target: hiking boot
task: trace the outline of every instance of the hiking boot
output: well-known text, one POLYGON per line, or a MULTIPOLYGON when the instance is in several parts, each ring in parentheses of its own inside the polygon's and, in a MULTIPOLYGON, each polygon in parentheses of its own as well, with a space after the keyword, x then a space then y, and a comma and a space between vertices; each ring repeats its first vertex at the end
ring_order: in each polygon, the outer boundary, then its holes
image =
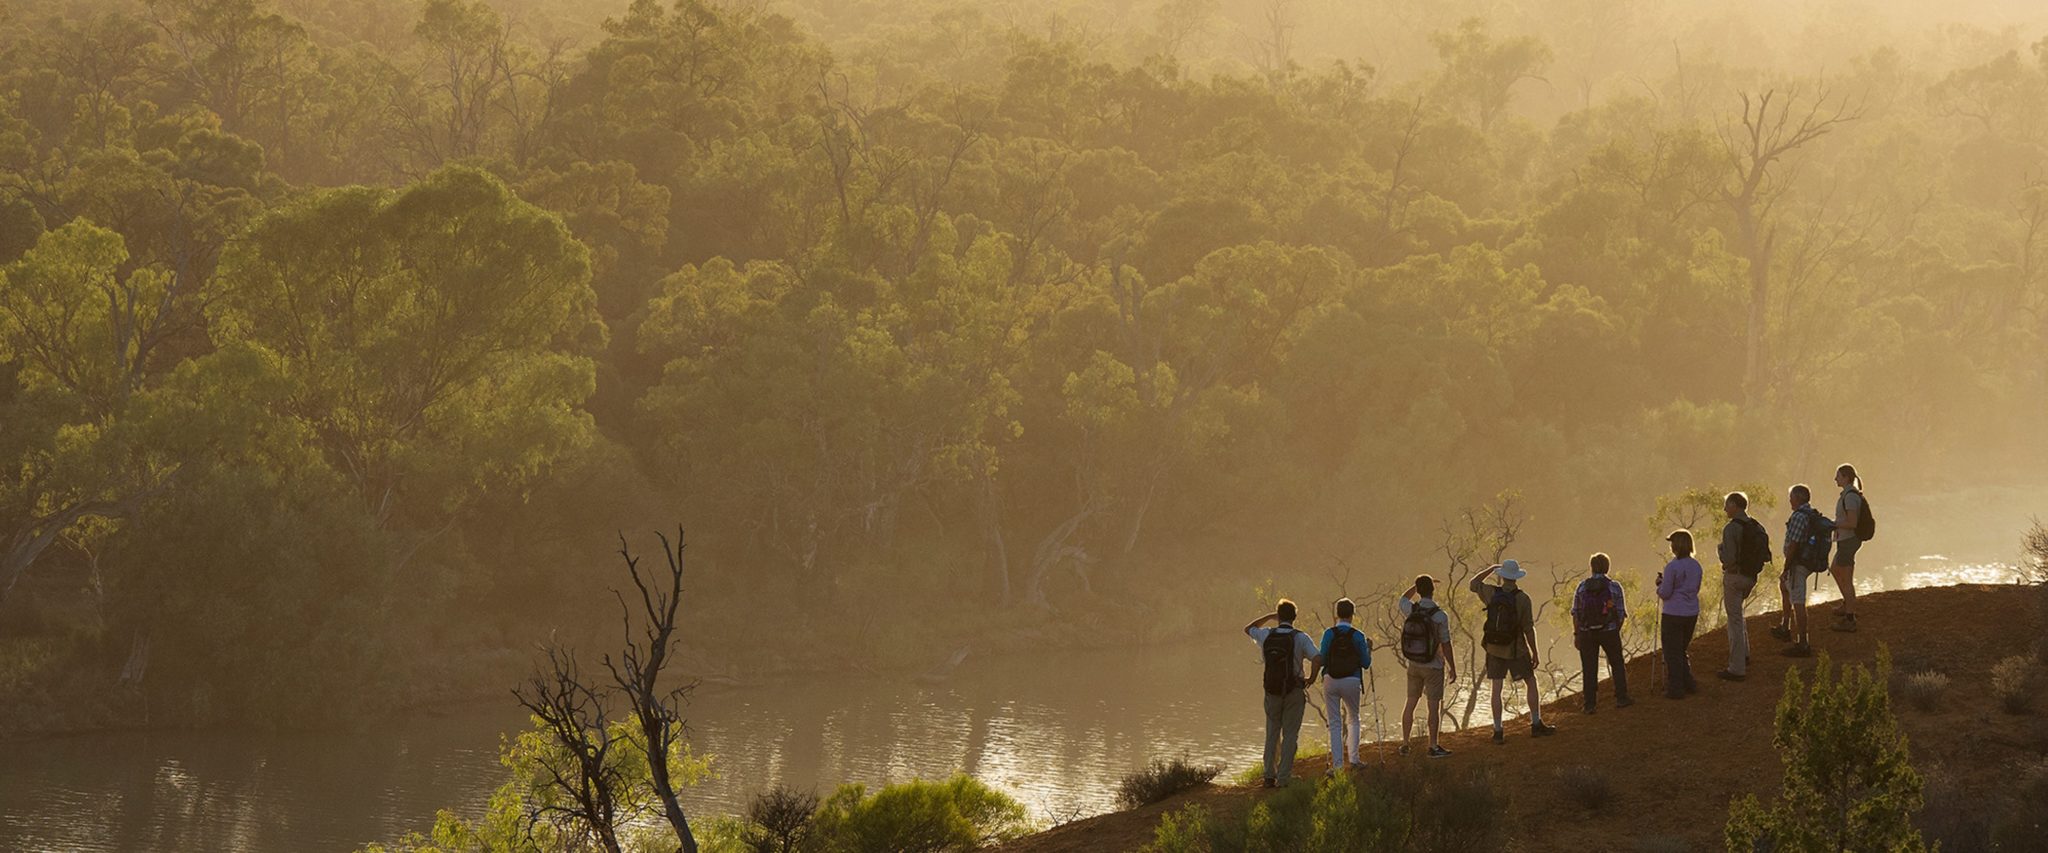
POLYGON ((1595 705, 1588 704, 1582 707, 1582 713, 1586 715, 1596 715, 1597 709, 1595 705))
POLYGON ((1722 670, 1717 673, 1718 678, 1725 681, 1740 682, 1746 680, 1746 675, 1734 673, 1727 670, 1722 670))
POLYGON ((1556 733, 1556 728, 1539 722, 1532 724, 1531 733, 1531 737, 1546 737, 1556 733))
POLYGON ((1440 758, 1444 758, 1450 756, 1451 752, 1439 746, 1432 746, 1427 753, 1428 757, 1433 759, 1440 758))
POLYGON ((1852 633, 1858 631, 1855 614, 1844 614, 1838 616, 1830 629, 1839 632, 1847 632, 1852 633))
POLYGON ((1614 707, 1618 709, 1625 708, 1630 706, 1635 703, 1630 697, 1620 697, 1614 702, 1614 707))
POLYGON ((1802 658, 1809 657, 1813 654, 1810 645, 1804 641, 1793 645, 1785 649, 1782 654, 1787 657, 1802 658))
POLYGON ((1790 629, 1782 625, 1772 627, 1770 631, 1771 636, 1781 641, 1791 641, 1792 635, 1790 629))
POLYGON ((1403 743, 1398 750, 1398 754, 1402 756, 1410 755, 1410 745, 1403 743))
POLYGON ((1496 727, 1493 731, 1492 739, 1494 744, 1505 744, 1505 738, 1504 729, 1496 727))
POLYGON ((1277 787, 1274 779, 1270 777, 1264 777, 1261 782, 1260 787, 1265 788, 1273 788, 1277 787))

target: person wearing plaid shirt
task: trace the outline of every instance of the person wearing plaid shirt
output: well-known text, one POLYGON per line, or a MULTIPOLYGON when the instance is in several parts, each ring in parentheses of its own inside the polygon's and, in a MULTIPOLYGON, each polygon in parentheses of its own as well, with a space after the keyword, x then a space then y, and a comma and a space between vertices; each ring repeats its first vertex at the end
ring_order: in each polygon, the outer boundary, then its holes
POLYGON ((1787 499, 1793 510, 1787 520, 1784 544, 1784 567, 1780 582, 1782 607, 1779 624, 1772 629, 1772 635, 1781 640, 1797 640, 1783 654, 1801 658, 1810 655, 1807 608, 1808 577, 1826 569, 1830 542, 1834 524, 1811 505, 1810 488, 1801 483, 1790 488, 1787 499))

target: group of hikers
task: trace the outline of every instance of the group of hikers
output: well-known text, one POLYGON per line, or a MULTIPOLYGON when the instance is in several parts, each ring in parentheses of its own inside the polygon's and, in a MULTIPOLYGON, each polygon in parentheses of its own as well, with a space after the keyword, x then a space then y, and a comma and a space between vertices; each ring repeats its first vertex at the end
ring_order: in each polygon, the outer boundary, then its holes
MULTIPOLYGON (((1361 695, 1372 664, 1373 642, 1354 626, 1355 603, 1345 597, 1335 603, 1336 624, 1324 631, 1319 643, 1292 626, 1298 615, 1295 603, 1282 598, 1275 611, 1244 626, 1264 661, 1265 721, 1263 785, 1284 786, 1289 780, 1310 686, 1322 679, 1330 741, 1331 773, 1360 765, 1361 695)), ((1781 611, 1772 636, 1787 643, 1784 656, 1811 656, 1806 590, 1812 576, 1826 571, 1843 596, 1832 630, 1850 632, 1858 630, 1854 574, 1858 549, 1875 533, 1874 518, 1854 465, 1843 464, 1834 477, 1840 492, 1832 520, 1813 507, 1811 489, 1803 484, 1790 487, 1779 588, 1781 611)), ((1486 615, 1481 641, 1491 693, 1493 742, 1506 743, 1501 713, 1503 682, 1510 677, 1525 684, 1532 737, 1546 737, 1557 731, 1543 721, 1535 672, 1539 665, 1533 601, 1517 584, 1527 573, 1510 558, 1475 575, 1467 587, 1484 601, 1486 615)), ((1399 753, 1408 755, 1417 701, 1427 699, 1428 757, 1450 756, 1439 740, 1444 683, 1458 680, 1449 616, 1435 600, 1436 580, 1424 573, 1396 602, 1401 627, 1397 660, 1405 667, 1407 688, 1399 753)), ((1629 614, 1621 584, 1609 577, 1611 560, 1597 552, 1589 560, 1590 575, 1575 589, 1570 612, 1582 671, 1584 714, 1597 711, 1599 658, 1604 654, 1612 680, 1616 709, 1631 706, 1621 632, 1629 614)), ((1728 665, 1717 677, 1733 682, 1746 679, 1750 645, 1743 611, 1773 553, 1769 532, 1748 514, 1749 498, 1739 490, 1724 497, 1725 525, 1716 555, 1722 570, 1722 601, 1727 617, 1728 665)), ((1687 654, 1699 621, 1703 572, 1690 531, 1678 528, 1666 537, 1672 557, 1656 577, 1666 698, 1681 701, 1699 690, 1687 654)))

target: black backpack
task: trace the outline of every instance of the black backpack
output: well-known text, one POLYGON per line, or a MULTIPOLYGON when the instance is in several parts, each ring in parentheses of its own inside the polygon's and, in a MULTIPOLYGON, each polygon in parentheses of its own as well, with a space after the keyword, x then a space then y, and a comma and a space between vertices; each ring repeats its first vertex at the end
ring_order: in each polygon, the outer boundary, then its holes
POLYGON ((1437 660, 1439 637, 1434 617, 1439 612, 1437 608, 1418 605, 1413 607, 1405 619, 1402 631, 1401 650, 1404 657, 1413 663, 1427 664, 1437 660))
POLYGON ((1516 599, 1523 593, 1518 589, 1509 590, 1503 586, 1495 591, 1486 606, 1487 615, 1483 631, 1483 643, 1489 646, 1511 646, 1519 643, 1522 637, 1522 627, 1519 623, 1519 613, 1516 599))
POLYGON ((1788 542, 1787 545, 1796 549, 1796 553, 1790 561, 1816 571, 1825 569, 1831 544, 1832 523, 1816 509, 1809 504, 1794 511, 1807 515, 1804 542, 1788 542))
POLYGON ((1869 541, 1875 537, 1875 520, 1869 499, 1859 491, 1854 491, 1860 499, 1861 506, 1855 528, 1855 535, 1859 541, 1869 541))
POLYGON ((1347 678, 1359 675, 1365 664, 1362 649, 1362 636, 1349 626, 1339 625, 1332 628, 1331 647, 1325 656, 1324 666, 1329 678, 1347 678))
POLYGON ((1296 632, 1291 628, 1276 628, 1266 637, 1261 646, 1264 660, 1264 689, 1267 694, 1278 696, 1303 687, 1298 664, 1294 655, 1296 632))
POLYGON ((1771 562, 1772 558, 1770 535, 1761 523, 1750 517, 1746 516, 1738 520, 1738 525, 1743 532, 1738 562, 1736 568, 1740 573, 1753 578, 1759 576, 1767 563, 1771 562))

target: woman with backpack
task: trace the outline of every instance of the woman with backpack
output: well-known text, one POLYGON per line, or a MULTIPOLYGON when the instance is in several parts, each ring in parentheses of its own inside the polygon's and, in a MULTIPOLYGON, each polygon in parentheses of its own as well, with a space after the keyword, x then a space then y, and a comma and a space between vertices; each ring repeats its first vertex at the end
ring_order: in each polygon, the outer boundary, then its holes
POLYGON ((1834 480, 1842 490, 1837 502, 1834 533, 1834 553, 1829 570, 1843 597, 1842 605, 1837 609, 1833 630, 1844 632, 1858 631, 1856 593, 1854 581, 1857 554, 1862 543, 1874 536, 1874 519, 1859 476, 1854 466, 1846 463, 1838 467, 1834 480))
POLYGON ((1575 630, 1575 644, 1580 654, 1582 668, 1584 713, 1592 715, 1596 711, 1598 691, 1598 667, 1601 654, 1605 653, 1614 687, 1616 708, 1625 708, 1632 704, 1629 694, 1621 629, 1627 615, 1622 587, 1609 576, 1611 561, 1606 553, 1594 553, 1590 559, 1591 576, 1579 585, 1573 596, 1571 613, 1575 630))

